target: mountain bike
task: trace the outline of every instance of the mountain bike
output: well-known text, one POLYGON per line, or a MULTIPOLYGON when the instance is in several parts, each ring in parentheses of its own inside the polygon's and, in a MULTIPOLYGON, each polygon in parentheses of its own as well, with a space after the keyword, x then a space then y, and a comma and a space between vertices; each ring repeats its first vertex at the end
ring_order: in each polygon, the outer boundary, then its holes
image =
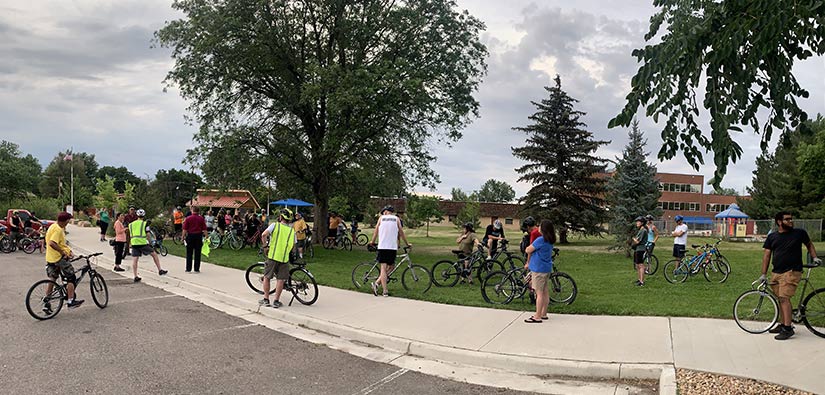
POLYGON ((224 234, 222 244, 224 245, 228 245, 231 249, 236 250, 240 250, 244 246, 244 242, 241 236, 238 235, 236 229, 231 229, 233 230, 229 230, 224 234))
MULTIPOLYGON (((324 239, 323 244, 324 248, 329 249, 349 250, 350 252, 352 249, 352 240, 345 235, 340 234, 334 238, 330 238, 328 237, 324 239)), ((346 231, 342 233, 347 233, 346 231)))
POLYGON ((696 275, 701 271, 707 281, 722 283, 726 281, 730 272, 730 267, 726 260, 718 259, 712 253, 714 247, 706 243, 704 246, 698 245, 692 245, 691 247, 697 249, 697 254, 692 256, 688 255, 681 259, 675 259, 668 262, 664 265, 663 272, 665 279, 672 284, 683 282, 690 276, 696 275))
POLYGON ((652 275, 656 273, 658 269, 659 265, 659 261, 657 257, 652 253, 652 248, 648 247, 645 250, 643 260, 645 272, 646 275, 652 275))
POLYGON ((24 240, 22 247, 23 251, 27 254, 31 254, 34 252, 39 250, 40 253, 43 253, 45 250, 45 242, 43 238, 39 237, 35 238, 28 238, 24 240))
MULTIPOLYGON (((61 283, 50 279, 40 280, 31 286, 27 293, 25 302, 28 313, 33 317, 39 320, 45 320, 50 319, 57 315, 68 298, 67 283, 61 276, 61 283)), ((96 253, 89 255, 76 257, 69 262, 85 259, 86 264, 79 269, 80 274, 75 281, 75 292, 79 291, 78 286, 88 273, 89 274, 91 295, 95 304, 101 309, 107 306, 109 297, 107 286, 104 279, 95 269, 96 265, 92 263, 92 259, 103 253, 96 253)))
MULTIPOLYGON (((756 334, 763 333, 771 329, 777 323, 779 316, 779 306, 778 299, 771 289, 767 280, 761 281, 757 280, 752 283, 752 289, 744 292, 736 300, 733 307, 734 319, 739 327, 749 333, 756 334)), ((825 338, 825 288, 816 289, 810 278, 811 270, 820 265, 813 263, 807 263, 802 266, 808 269, 807 274, 801 279, 802 289, 797 307, 792 310, 792 323, 803 323, 815 335, 825 338), (810 284, 811 292, 806 294, 810 284)))
MULTIPOLYGON (((422 294, 427 292, 433 284, 429 270, 422 266, 413 264, 411 260, 409 250, 412 248, 408 246, 403 248, 404 253, 397 256, 401 259, 394 266, 391 272, 387 273, 387 280, 388 284, 398 280, 392 275, 403 266, 405 267, 401 275, 401 283, 405 290, 422 294)), ((371 262, 360 263, 353 268, 351 276, 352 281, 356 289, 370 289, 370 284, 375 282, 378 278, 380 274, 380 263, 377 256, 375 260, 371 262)))
POLYGON ((210 233, 209 233, 208 237, 210 241, 210 247, 214 249, 216 248, 220 248, 223 244, 224 240, 224 235, 220 231, 218 228, 214 228, 212 232, 210 233))
POLYGON ((347 232, 348 236, 354 245, 365 246, 369 243, 370 239, 368 235, 362 232, 361 228, 357 228, 353 231, 347 232))
MULTIPOLYGON (((535 292, 531 285, 531 273, 522 267, 506 271, 498 271, 492 272, 482 281, 481 290, 483 299, 490 304, 508 304, 516 298, 523 298, 527 293, 531 304, 535 304, 535 292)), ((553 303, 570 305, 575 301, 577 294, 577 286, 573 278, 568 274, 557 270, 557 257, 559 253, 559 248, 553 248, 553 265, 547 281, 549 289, 549 301, 553 303)))
POLYGON ((433 282, 437 287, 451 287, 456 285, 462 278, 470 282, 474 270, 479 281, 483 280, 488 273, 495 271, 505 271, 504 265, 500 262, 493 259, 486 259, 486 251, 484 246, 479 244, 474 251, 469 256, 465 256, 464 252, 460 250, 451 251, 457 256, 457 260, 442 260, 435 263, 431 270, 433 282))
POLYGON ((509 245, 509 241, 505 239, 499 241, 500 247, 492 257, 492 259, 503 264, 509 270, 523 267, 525 263, 524 259, 521 254, 514 253, 507 250, 507 246, 509 245))
MULTIPOLYGON (((292 297, 288 305, 291 306, 296 298, 302 305, 311 305, 317 301, 318 295, 318 287, 315 278, 306 267, 306 261, 298 258, 294 252, 290 254, 290 260, 289 264, 293 266, 289 271, 289 277, 285 280, 284 289, 292 293, 292 297)), ((263 282, 264 278, 265 262, 258 262, 249 266, 246 270, 245 277, 247 285, 254 291, 259 294, 263 294, 263 282)), ((259 250, 259 256, 269 247, 265 246, 259 250)), ((272 292, 274 292, 274 282, 277 281, 273 278, 271 282, 272 292)))

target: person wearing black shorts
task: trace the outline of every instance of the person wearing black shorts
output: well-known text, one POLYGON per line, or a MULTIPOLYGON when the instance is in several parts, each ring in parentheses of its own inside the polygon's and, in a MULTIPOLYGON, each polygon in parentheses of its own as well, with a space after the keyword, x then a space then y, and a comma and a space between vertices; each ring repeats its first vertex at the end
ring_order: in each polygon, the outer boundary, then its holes
POLYGON ((632 247, 634 250, 634 264, 638 274, 638 279, 634 284, 638 286, 644 286, 644 257, 646 249, 647 235, 647 230, 645 226, 646 222, 647 222, 645 218, 640 216, 635 219, 637 230, 637 232, 632 241, 632 247))
POLYGON ((404 240, 407 246, 411 247, 403 231, 400 219, 394 215, 394 207, 387 205, 381 211, 381 216, 378 220, 372 236, 371 245, 375 245, 378 238, 378 254, 377 258, 380 265, 380 275, 376 282, 371 283, 374 296, 378 296, 378 289, 379 283, 382 288, 384 297, 388 296, 387 281, 388 273, 392 272, 397 255, 398 244, 399 238, 404 240))

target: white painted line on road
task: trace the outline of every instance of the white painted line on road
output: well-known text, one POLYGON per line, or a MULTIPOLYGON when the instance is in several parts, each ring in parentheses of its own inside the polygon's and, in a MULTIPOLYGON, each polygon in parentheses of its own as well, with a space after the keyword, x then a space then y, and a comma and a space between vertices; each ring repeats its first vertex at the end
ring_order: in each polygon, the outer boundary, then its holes
POLYGON ((399 377, 410 370, 402 368, 394 372, 380 380, 363 389, 356 394, 364 395, 368 394, 399 377))
POLYGON ((240 325, 231 327, 212 330, 195 333, 186 337, 194 337, 213 334, 237 329, 241 329, 250 327, 259 326, 259 324, 255 323, 240 325))
POLYGON ((172 297, 176 297, 179 296, 174 294, 170 294, 168 295, 164 295, 149 297, 133 299, 120 301, 112 303, 113 305, 118 304, 130 303, 135 302, 150 300, 166 298, 172 297))

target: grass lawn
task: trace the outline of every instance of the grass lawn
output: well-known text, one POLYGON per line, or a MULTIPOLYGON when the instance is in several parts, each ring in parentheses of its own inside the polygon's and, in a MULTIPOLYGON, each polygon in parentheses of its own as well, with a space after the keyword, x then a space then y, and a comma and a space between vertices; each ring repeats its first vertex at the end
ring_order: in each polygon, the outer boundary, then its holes
MULTIPOLYGON (((722 242, 719 248, 731 264, 731 274, 724 284, 708 283, 700 273, 679 284, 667 283, 662 274, 663 265, 671 258, 672 238, 660 238, 655 251, 660 261, 659 270, 647 279, 644 288, 632 285, 636 279, 631 260, 620 253, 608 251, 609 240, 600 238, 573 238, 570 245, 556 245, 561 251, 556 263, 559 270, 571 274, 578 286, 578 296, 571 306, 550 305, 551 313, 659 316, 679 316, 731 318, 734 300, 744 291, 750 289, 752 281, 759 277, 762 254, 761 243, 740 243, 722 242)), ((346 289, 355 289, 351 281, 351 271, 356 264, 373 260, 375 256, 363 247, 354 246, 353 251, 326 250, 316 245, 315 255, 308 266, 319 284, 346 289)), ((487 304, 482 298, 478 280, 471 285, 461 283, 452 288, 439 288, 434 286, 424 295, 410 295, 400 286, 400 268, 396 275, 399 281, 390 285, 390 295, 442 303, 530 311, 532 307, 526 297, 504 306, 487 304)), ((437 260, 454 258, 450 251, 456 247, 454 241, 459 233, 450 226, 430 226, 430 237, 426 237, 423 230, 408 230, 408 238, 415 247, 412 251, 412 262, 430 269, 437 260)), ((247 248, 237 251, 225 248, 213 250, 209 258, 203 261, 243 270, 257 260, 257 250, 247 248)), ((812 283, 818 287, 825 287, 825 268, 819 268, 812 271, 812 283)), ((170 240, 165 243, 171 254, 185 256, 185 247, 174 245, 170 240)), ((712 242, 716 239, 689 237, 689 244, 712 242)), ((511 231, 508 235, 515 245, 521 237, 520 233, 511 231)), ((819 254, 825 253, 825 243, 815 243, 819 254)), ((237 281, 243 281, 243 272, 239 271, 237 281)), ((797 298, 801 292, 801 283, 797 298)))

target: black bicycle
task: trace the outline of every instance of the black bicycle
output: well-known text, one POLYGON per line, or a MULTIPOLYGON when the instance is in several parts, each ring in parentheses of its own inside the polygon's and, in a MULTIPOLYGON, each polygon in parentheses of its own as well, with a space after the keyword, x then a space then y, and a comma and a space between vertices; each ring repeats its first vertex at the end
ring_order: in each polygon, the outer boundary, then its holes
MULTIPOLYGON (((290 269, 288 277, 283 288, 293 294, 288 305, 291 305, 296 298, 302 305, 311 305, 317 301, 318 295, 318 287, 315 278, 306 267, 306 261, 297 258, 293 252, 290 257, 290 265, 295 266, 290 269)), ((263 286, 265 262, 258 262, 249 266, 246 271, 245 276, 246 282, 251 289, 259 294, 263 294, 263 286)), ((268 248, 264 246, 260 251, 264 251, 268 248)), ((272 288, 274 292, 274 286, 272 288)))
MULTIPOLYGON (((61 276, 61 283, 50 279, 41 280, 32 285, 27 293, 25 302, 27 310, 31 316, 39 320, 51 319, 57 315, 68 298, 67 283, 61 276)), ((76 257, 69 262, 85 259, 86 264, 79 269, 80 274, 74 283, 76 292, 79 285, 88 273, 89 277, 91 295, 95 304, 101 309, 107 306, 109 298, 107 286, 104 279, 95 269, 96 265, 92 265, 91 259, 103 254, 101 252, 89 255, 76 257)))
MULTIPOLYGON (((535 304, 535 292, 531 285, 531 272, 521 267, 506 271, 499 271, 491 272, 483 281, 481 287, 481 293, 484 300, 492 304, 507 304, 518 298, 529 295, 530 304, 535 304)), ((553 303, 570 305, 575 301, 577 294, 577 286, 572 277, 568 274, 557 270, 559 249, 554 247, 552 272, 548 275, 549 301, 553 303)))
POLYGON ((474 252, 467 256, 460 250, 451 251, 458 256, 456 260, 442 260, 435 263, 431 269, 433 283, 439 287, 451 287, 456 285, 462 277, 470 281, 474 270, 479 281, 483 280, 488 273, 496 271, 505 271, 504 265, 500 262, 493 259, 486 259, 486 253, 483 245, 479 244, 474 252), (464 262, 468 262, 466 266, 464 262))
POLYGON ((524 259, 522 255, 507 250, 507 246, 509 245, 509 241, 507 239, 499 240, 500 246, 494 254, 493 253, 492 259, 503 264, 506 269, 510 270, 523 267, 525 263, 524 259))

